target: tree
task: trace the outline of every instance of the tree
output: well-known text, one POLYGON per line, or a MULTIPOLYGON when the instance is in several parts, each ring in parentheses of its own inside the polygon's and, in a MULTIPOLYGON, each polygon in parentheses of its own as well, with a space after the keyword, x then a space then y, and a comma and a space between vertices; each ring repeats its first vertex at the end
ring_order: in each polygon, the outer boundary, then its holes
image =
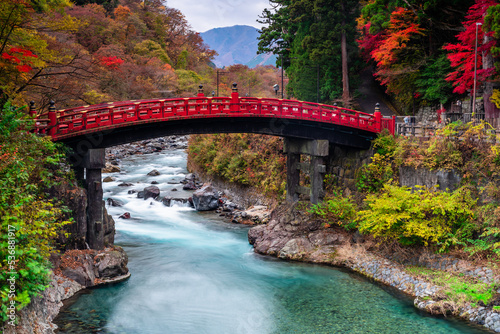
POLYGON ((308 0, 294 1, 272 0, 273 8, 264 10, 260 22, 269 25, 261 30, 259 52, 272 52, 284 57, 284 66, 290 79, 288 87, 288 93, 300 99, 312 101, 325 101, 342 100, 345 104, 349 104, 350 96, 349 77, 356 73, 357 48, 355 44, 355 20, 358 14, 358 1, 308 0))
POLYGON ((471 0, 397 0, 393 1, 381 0, 374 0, 364 3, 358 23, 358 29, 361 36, 358 42, 365 59, 372 60, 374 64, 376 77, 387 89, 402 110, 408 110, 413 103, 444 103, 450 100, 451 96, 445 93, 449 91, 449 86, 442 79, 450 69, 449 64, 443 55, 442 46, 454 40, 454 36, 461 27, 461 22, 467 9, 471 4, 471 0), (443 89, 440 93, 436 91, 436 83, 443 89), (439 69, 439 71, 430 71, 429 68, 439 69), (416 99, 417 92, 420 98, 416 99))
POLYGON ((494 125, 499 125, 500 111, 491 99, 494 94, 494 80, 497 75, 497 71, 494 64, 493 54, 498 55, 497 51, 497 43, 498 33, 496 33, 497 26, 495 23, 497 15, 498 5, 498 1, 494 0, 476 0, 475 4, 470 7, 463 23, 464 30, 456 36, 460 43, 452 44, 448 44, 443 48, 449 52, 448 57, 454 70, 447 78, 455 87, 454 92, 462 94, 473 88, 474 80, 474 74, 476 74, 478 84, 477 87, 483 86, 483 102, 486 115, 486 119, 494 125), (477 51, 478 55, 476 59, 476 41, 478 45, 477 51), (483 32, 482 25, 486 26, 483 32), (479 27, 477 23, 483 24, 479 27))
POLYGON ((5 0, 0 3, 0 101, 2 105, 8 98, 17 96, 31 79, 31 72, 35 69, 41 69, 47 67, 49 62, 57 60, 57 55, 48 50, 47 32, 54 31, 74 30, 78 23, 63 13, 63 9, 71 4, 66 0, 25 1, 5 0))
MULTIPOLYGON (((447 80, 451 81, 455 87, 454 92, 462 94, 473 87, 475 58, 476 32, 476 23, 483 24, 485 15, 489 7, 498 3, 494 0, 477 0, 475 4, 470 8, 463 24, 464 30, 457 35, 458 43, 445 45, 444 49, 449 52, 448 57, 454 70, 448 75, 447 80)), ((478 46, 477 69, 476 71, 478 80, 483 81, 490 76, 495 74, 495 68, 482 69, 483 59, 483 54, 490 54, 491 48, 495 45, 495 41, 491 41, 486 44, 482 43, 486 36, 481 27, 477 28, 478 33, 477 40, 479 44, 478 46)))

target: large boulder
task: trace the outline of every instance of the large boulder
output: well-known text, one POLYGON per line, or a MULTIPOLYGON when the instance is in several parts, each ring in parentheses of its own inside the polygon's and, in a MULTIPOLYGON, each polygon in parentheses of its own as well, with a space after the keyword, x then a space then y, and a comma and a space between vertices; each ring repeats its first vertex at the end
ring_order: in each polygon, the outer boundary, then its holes
POLYGON ((197 211, 205 211, 214 210, 218 208, 220 195, 210 184, 208 184, 193 193, 193 205, 197 211))
POLYGON ((114 246, 112 250, 105 249, 107 251, 97 254, 94 259, 97 269, 97 276, 102 279, 118 277, 127 274, 128 270, 127 266, 128 260, 127 254, 125 253, 121 247, 114 246))
POLYGON ((76 250, 70 250, 64 254, 61 260, 60 268, 62 273, 65 277, 69 278, 86 287, 92 286, 95 284, 96 272, 94 267, 93 250, 84 250, 80 251, 76 250))
POLYGON ((160 195, 160 189, 156 186, 149 186, 143 189, 143 196, 144 200, 148 199, 149 198, 157 199, 160 195))

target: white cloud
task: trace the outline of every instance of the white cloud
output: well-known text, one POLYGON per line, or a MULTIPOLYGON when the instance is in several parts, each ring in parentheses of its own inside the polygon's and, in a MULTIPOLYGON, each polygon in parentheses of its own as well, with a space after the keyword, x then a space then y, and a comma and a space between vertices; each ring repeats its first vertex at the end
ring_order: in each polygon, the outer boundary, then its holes
POLYGON ((179 9, 185 15, 187 20, 195 31, 202 32, 218 27, 223 27, 237 25, 249 25, 257 28, 261 28, 261 24, 256 21, 264 8, 270 7, 268 0, 175 0, 167 0, 166 6, 179 9))

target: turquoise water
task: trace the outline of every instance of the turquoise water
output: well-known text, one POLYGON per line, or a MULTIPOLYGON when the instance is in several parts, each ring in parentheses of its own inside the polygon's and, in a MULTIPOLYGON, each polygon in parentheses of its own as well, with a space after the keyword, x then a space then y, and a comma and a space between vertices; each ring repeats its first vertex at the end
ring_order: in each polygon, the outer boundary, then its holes
POLYGON ((375 284, 353 273, 328 267, 286 262, 254 254, 247 240, 247 228, 223 222, 216 215, 199 213, 184 207, 166 207, 160 203, 136 198, 117 185, 123 181, 135 183, 134 189, 142 189, 156 179, 163 195, 183 195, 182 191, 171 191, 180 186, 168 182, 182 179, 186 171, 185 153, 181 151, 131 158, 122 163, 122 173, 112 174, 118 181, 105 184, 105 196, 119 199, 126 204, 120 208, 108 208, 118 224, 116 242, 128 252, 131 277, 128 281, 111 286, 89 290, 78 296, 55 321, 61 329, 60 333, 255 333, 484 333, 488 332, 456 320, 431 317, 416 310, 411 300, 392 289, 375 284), (132 220, 116 219, 124 211, 131 212, 132 220), (163 174, 155 178, 145 175, 154 168, 163 174))

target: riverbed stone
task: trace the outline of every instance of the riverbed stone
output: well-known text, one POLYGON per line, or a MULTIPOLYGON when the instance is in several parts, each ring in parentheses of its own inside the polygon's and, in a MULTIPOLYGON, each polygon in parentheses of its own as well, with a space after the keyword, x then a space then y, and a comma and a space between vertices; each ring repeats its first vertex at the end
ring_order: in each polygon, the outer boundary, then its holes
POLYGON ((123 213, 123 214, 119 216, 119 218, 124 219, 129 219, 131 218, 131 214, 128 212, 127 212, 123 213))
POLYGON ((183 185, 183 190, 196 190, 198 189, 194 181, 189 181, 183 185))
POLYGON ((159 176, 160 174, 161 173, 157 170, 155 169, 151 171, 146 175, 151 176, 159 176))
POLYGON ((123 206, 123 202, 119 200, 111 198, 108 198, 106 201, 108 205, 110 205, 114 207, 119 207, 123 206))
POLYGON ((120 172, 121 170, 118 166, 108 163, 106 163, 105 168, 102 169, 102 173, 111 173, 120 172))
POLYGON ((204 186, 200 189, 194 192, 192 197, 194 206, 197 211, 203 211, 216 210, 219 205, 219 200, 220 196, 216 190, 209 184, 204 186))
POLYGON ((148 186, 143 189, 143 199, 145 200, 149 198, 157 199, 160 195, 160 189, 156 186, 148 186))

